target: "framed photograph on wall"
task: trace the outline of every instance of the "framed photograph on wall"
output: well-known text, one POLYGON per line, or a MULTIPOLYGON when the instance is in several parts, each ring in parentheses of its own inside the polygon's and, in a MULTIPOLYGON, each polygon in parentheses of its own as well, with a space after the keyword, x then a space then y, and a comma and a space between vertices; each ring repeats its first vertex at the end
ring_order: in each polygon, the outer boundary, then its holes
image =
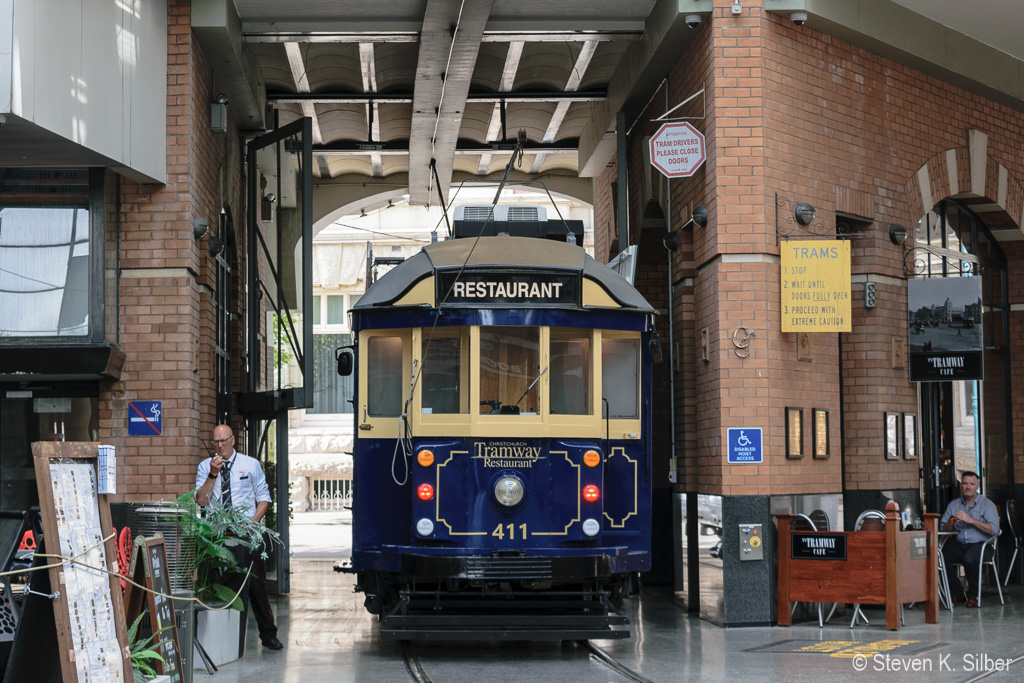
POLYGON ((829 410, 815 408, 812 410, 813 448, 813 457, 816 459, 826 459, 830 457, 829 448, 829 410))
POLYGON ((795 459, 803 457, 803 441, 802 426, 803 408, 786 407, 786 454, 787 458, 795 459))
POLYGON ((900 455, 899 445, 900 429, 899 420, 901 414, 892 412, 886 412, 884 416, 884 432, 885 454, 885 459, 899 459, 900 455))
POLYGON ((917 459, 916 442, 916 414, 903 413, 903 455, 904 459, 917 459))

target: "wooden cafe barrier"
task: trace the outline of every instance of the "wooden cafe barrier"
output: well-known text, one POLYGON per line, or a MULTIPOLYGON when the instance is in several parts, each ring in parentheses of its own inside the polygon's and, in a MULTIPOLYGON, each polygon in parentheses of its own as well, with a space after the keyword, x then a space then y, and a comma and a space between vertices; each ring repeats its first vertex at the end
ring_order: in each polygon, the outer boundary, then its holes
POLYGON ((778 534, 778 625, 791 625, 791 602, 870 604, 886 606, 886 628, 896 631, 900 626, 900 605, 913 602, 925 603, 925 623, 938 623, 938 555, 937 534, 938 514, 925 514, 924 531, 901 531, 897 504, 891 500, 886 507, 885 531, 830 532, 792 531, 792 514, 777 514, 778 534))

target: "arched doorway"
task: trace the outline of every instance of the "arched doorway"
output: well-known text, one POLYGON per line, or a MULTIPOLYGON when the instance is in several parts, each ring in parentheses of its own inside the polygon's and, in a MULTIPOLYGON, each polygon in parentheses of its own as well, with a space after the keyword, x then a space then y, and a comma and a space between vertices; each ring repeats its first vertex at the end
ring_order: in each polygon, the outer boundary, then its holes
POLYGON ((983 494, 998 501, 1012 495, 1013 475, 1009 385, 1010 375, 1008 330, 1009 316, 1006 257, 983 220, 966 205, 947 198, 940 202, 918 222, 915 233, 914 266, 913 276, 917 278, 981 278, 981 314, 977 317, 971 309, 963 310, 950 305, 940 314, 924 316, 911 305, 911 352, 914 348, 914 333, 930 326, 941 328, 948 334, 980 331, 983 351, 983 380, 923 381, 919 384, 921 427, 921 485, 926 510, 941 513, 951 499, 959 495, 958 482, 963 471, 977 471, 981 477, 983 494))

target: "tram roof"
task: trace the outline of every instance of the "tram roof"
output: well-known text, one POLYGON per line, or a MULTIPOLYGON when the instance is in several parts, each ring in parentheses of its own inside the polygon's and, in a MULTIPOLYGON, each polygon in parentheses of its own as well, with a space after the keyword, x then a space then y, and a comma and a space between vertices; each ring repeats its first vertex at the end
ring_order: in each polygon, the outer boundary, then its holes
POLYGON ((589 256, 581 247, 564 242, 533 238, 497 236, 450 240, 425 246, 422 251, 401 263, 372 285, 353 308, 357 310, 392 304, 424 278, 436 275, 437 271, 466 268, 475 270, 498 269, 510 269, 522 271, 573 271, 599 284, 623 307, 639 312, 653 313, 654 309, 639 292, 615 271, 589 256))

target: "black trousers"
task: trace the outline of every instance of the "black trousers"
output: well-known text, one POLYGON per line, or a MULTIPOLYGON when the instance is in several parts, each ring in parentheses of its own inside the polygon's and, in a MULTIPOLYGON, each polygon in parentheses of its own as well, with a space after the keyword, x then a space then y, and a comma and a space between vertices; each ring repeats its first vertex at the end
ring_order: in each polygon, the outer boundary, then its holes
POLYGON ((260 555, 260 551, 252 551, 244 547, 236 546, 231 550, 243 572, 236 575, 231 587, 236 591, 240 586, 251 561, 252 568, 247 581, 247 590, 243 591, 241 595, 244 607, 243 619, 247 620, 247 615, 251 611, 255 617, 257 623, 260 639, 265 640, 277 636, 277 629, 272 611, 266 586, 266 562, 260 555))
POLYGON ((965 594, 969 596, 976 596, 978 587, 975 583, 978 579, 983 542, 964 544, 952 537, 943 547, 943 554, 950 591, 950 595, 954 597, 965 594), (966 589, 962 585, 955 565, 964 565, 966 589))

